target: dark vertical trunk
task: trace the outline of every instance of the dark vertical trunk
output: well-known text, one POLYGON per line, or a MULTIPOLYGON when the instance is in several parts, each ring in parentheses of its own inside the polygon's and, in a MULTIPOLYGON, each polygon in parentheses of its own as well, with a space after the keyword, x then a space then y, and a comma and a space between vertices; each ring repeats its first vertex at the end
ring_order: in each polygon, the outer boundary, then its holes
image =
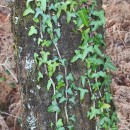
MULTIPOLYGON (((24 109, 23 118, 22 129, 25 130, 51 130, 50 126, 51 125, 49 124, 55 120, 54 114, 49 113, 48 114, 47 109, 51 103, 51 98, 53 94, 50 90, 49 93, 46 89, 47 78, 45 76, 44 78, 39 84, 37 81, 37 68, 34 62, 34 52, 38 52, 39 49, 35 42, 34 37, 29 37, 28 34, 29 27, 33 24, 32 18, 31 16, 23 17, 23 12, 25 9, 25 5, 26 1, 25 0, 21 0, 21 1, 16 0, 13 4, 12 9, 12 29, 17 47, 17 60, 18 76, 19 82, 21 85, 21 87, 23 95, 23 105, 24 109)), ((79 80, 81 75, 83 75, 85 70, 84 64, 81 63, 71 64, 70 61, 74 54, 74 50, 76 50, 80 44, 81 37, 79 34, 75 34, 73 31, 74 26, 73 24, 69 24, 69 26, 66 22, 66 18, 63 14, 60 19, 61 29, 61 34, 62 34, 58 47, 62 57, 66 58, 68 61, 67 71, 72 73, 75 77, 75 83, 78 87, 80 84, 79 80)), ((88 93, 85 98, 85 100, 81 103, 77 95, 76 104, 72 106, 73 105, 69 104, 70 106, 69 110, 69 115, 73 114, 76 115, 76 123, 73 125, 75 126, 74 130, 94 130, 95 128, 95 122, 93 121, 89 121, 87 118, 86 113, 90 108, 91 105, 90 94, 88 93)), ((101 0, 96 0, 99 1, 99 8, 101 8, 101 0)), ((55 53, 53 48, 51 48, 52 55, 55 53)), ((60 117, 61 115, 64 119, 64 114, 61 113, 60 117)))

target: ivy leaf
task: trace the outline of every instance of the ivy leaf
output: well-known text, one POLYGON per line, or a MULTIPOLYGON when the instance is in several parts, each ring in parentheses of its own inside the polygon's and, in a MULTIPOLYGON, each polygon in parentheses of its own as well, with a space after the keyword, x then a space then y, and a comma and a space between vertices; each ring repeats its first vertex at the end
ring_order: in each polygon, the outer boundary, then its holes
POLYGON ((54 112, 60 113, 58 112, 60 112, 60 108, 58 106, 57 102, 53 101, 52 100, 52 105, 48 107, 48 111, 49 113, 54 112))
POLYGON ((110 105, 105 103, 101 106, 101 109, 106 109, 110 108, 110 105))
POLYGON ((71 1, 70 8, 70 12, 74 9, 75 5, 79 4, 75 1, 71 1))
POLYGON ((34 0, 27 0, 26 5, 26 7, 28 7, 30 2, 34 0))
POLYGON ((82 101, 84 97, 85 93, 88 93, 88 90, 86 89, 84 89, 80 87, 80 88, 77 89, 80 91, 80 100, 82 101))
POLYGON ((46 10, 46 7, 47 1, 45 0, 36 0, 39 1, 41 4, 40 8, 41 6, 41 11, 42 9, 45 13, 46 10))
POLYGON ((67 126, 69 130, 74 130, 74 126, 73 125, 69 125, 67 126))
POLYGON ((93 15, 98 17, 99 18, 101 23, 104 25, 105 23, 104 11, 102 10, 98 11, 93 11, 92 13, 93 15))
POLYGON ((95 57, 97 56, 91 56, 93 57, 89 57, 87 60, 87 63, 91 62, 89 63, 93 63, 93 64, 98 66, 99 65, 104 64, 104 61, 102 59, 95 57), (89 61, 89 62, 88 62, 88 61, 89 61))
POLYGON ((72 58, 71 62, 74 62, 78 60, 78 59, 82 59, 82 54, 81 56, 80 50, 75 50, 76 55, 72 58))
POLYGON ((56 77, 57 81, 61 81, 59 80, 63 79, 63 75, 60 75, 60 74, 56 77))
POLYGON ((69 119, 74 122, 76 122, 75 115, 72 115, 69 119))
POLYGON ((83 24, 84 24, 84 26, 88 27, 89 25, 89 20, 87 19, 88 15, 87 17, 88 11, 87 9, 83 9, 79 11, 78 10, 78 14, 80 18, 81 19, 83 24))
POLYGON ((69 101, 73 103, 74 105, 75 103, 75 97, 71 97, 70 99, 69 97, 69 101))
POLYGON ((104 96, 105 95, 106 102, 109 103, 110 103, 112 99, 112 95, 110 93, 106 92, 105 92, 104 96))
POLYGON ((93 52, 93 47, 92 46, 86 47, 88 46, 85 46, 82 57, 82 60, 84 60, 88 54, 88 53, 93 52))
POLYGON ((67 99, 63 96, 64 97, 60 98, 59 103, 62 103, 66 101, 67 99))
POLYGON ((66 90, 67 93, 71 95, 73 95, 73 92, 71 88, 70 88, 66 90))
POLYGON ((107 68, 111 70, 115 70, 113 71, 117 70, 116 66, 112 63, 109 57, 105 57, 107 58, 104 66, 104 70, 107 68))
POLYGON ((60 88, 65 86, 65 84, 63 80, 59 80, 61 81, 58 81, 58 86, 57 84, 56 89, 60 89, 60 88))
POLYGON ((46 22, 46 23, 48 26, 49 27, 52 29, 52 23, 50 18, 48 18, 46 22))
POLYGON ((31 26, 29 31, 28 35, 31 36, 34 34, 37 34, 38 33, 35 27, 33 26, 31 26))
POLYGON ((93 13, 93 15, 98 17, 99 20, 93 21, 89 24, 93 26, 92 31, 98 30, 97 29, 101 26, 105 24, 105 22, 104 11, 102 10, 100 11, 93 11, 92 15, 93 13))
POLYGON ((102 27, 102 23, 99 21, 93 21, 89 24, 92 26, 93 26, 92 31, 96 31, 101 25, 102 27))
POLYGON ((65 128, 63 127, 59 127, 61 128, 57 128, 56 130, 65 130, 65 128))
POLYGON ((96 73, 93 73, 91 77, 93 78, 106 77, 106 72, 100 71, 96 73))
POLYGON ((2 77, 0 77, 0 82, 6 81, 6 78, 2 77))
POLYGON ((101 109, 96 109, 95 107, 91 107, 91 111, 87 113, 87 117, 88 116, 90 120, 92 119, 101 113, 100 110, 101 109))
POLYGON ((37 58, 39 57, 38 53, 34 53, 34 59, 37 65, 37 58))
POLYGON ((62 66, 65 66, 66 60, 65 58, 58 60, 60 61, 62 66))
POLYGON ((76 14, 74 13, 70 13, 72 12, 67 11, 67 22, 68 24, 71 20, 71 19, 76 17, 76 14))
POLYGON ((52 18, 55 23, 57 23, 57 19, 58 19, 56 15, 53 15, 52 18))
POLYGON ((63 126, 63 124, 62 119, 59 119, 56 123, 56 127, 58 128, 63 126))
POLYGON ((86 76, 81 76, 82 85, 85 86, 85 84, 86 76))
POLYGON ((104 56, 98 47, 99 47, 99 45, 95 45, 94 48, 95 52, 100 56, 103 57, 104 56))
POLYGON ((43 12, 40 8, 36 8, 36 12, 34 18, 38 18, 38 16, 43 14, 43 12))
POLYGON ((52 98, 53 100, 58 98, 63 96, 62 95, 61 93, 56 93, 55 96, 54 94, 52 98))
POLYGON ((66 77, 67 80, 70 81, 74 81, 74 77, 73 77, 72 73, 69 73, 66 77))
POLYGON ((33 9, 30 7, 29 7, 23 12, 23 16, 25 16, 31 13, 34 14, 35 13, 33 9))
POLYGON ((47 87, 48 92, 49 91, 52 85, 52 81, 50 80, 48 80, 47 87))
POLYGON ((53 62, 50 60, 48 62, 47 60, 48 68, 48 76, 51 77, 52 77, 52 76, 55 71, 57 66, 59 66, 59 63, 55 62, 51 63, 53 62))
POLYGON ((57 29, 54 29, 54 30, 56 33, 59 39, 61 36, 60 28, 57 29))
POLYGON ((42 77, 43 79, 43 74, 39 71, 38 74, 38 80, 39 82, 42 77))
POLYGON ((46 63, 48 61, 48 57, 50 54, 50 52, 41 51, 40 53, 42 57, 43 62, 46 63))

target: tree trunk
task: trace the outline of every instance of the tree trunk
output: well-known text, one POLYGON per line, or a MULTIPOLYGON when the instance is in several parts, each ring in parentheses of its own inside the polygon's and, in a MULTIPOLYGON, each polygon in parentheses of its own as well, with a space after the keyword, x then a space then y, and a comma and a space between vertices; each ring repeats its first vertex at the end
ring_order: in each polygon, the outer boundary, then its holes
MULTIPOLYGON (((17 48, 17 65, 18 71, 17 69, 19 83, 20 83, 23 96, 23 106, 24 110, 23 115, 22 130, 51 130, 50 126, 51 122, 55 122, 55 117, 53 113, 48 113, 47 108, 50 106, 51 102, 51 97, 53 96, 53 92, 51 90, 49 91, 46 90, 47 79, 46 75, 40 82, 37 82, 37 68, 34 62, 34 52, 38 52, 40 48, 36 45, 36 43, 34 39, 40 35, 39 33, 36 37, 29 37, 28 34, 29 27, 33 24, 32 18, 30 15, 26 17, 23 17, 23 13, 25 9, 26 0, 17 0, 13 3, 12 8, 12 30, 17 48)), ((69 74, 70 72, 74 75, 75 81, 76 86, 80 86, 81 83, 79 81, 80 77, 84 74, 85 68, 83 63, 70 63, 70 61, 74 55, 74 50, 76 50, 80 44, 81 37, 79 34, 75 34, 72 30, 76 27, 71 23, 68 25, 66 22, 66 18, 63 13, 60 19, 61 31, 61 38, 58 44, 58 47, 62 57, 66 58, 68 60, 67 71, 69 74)), ((91 105, 90 94, 89 92, 85 97, 84 101, 81 103, 78 96, 76 96, 76 104, 74 105, 68 104, 69 106, 68 114, 71 115, 76 115, 76 122, 74 125, 74 130, 95 130, 95 121, 91 121, 87 119, 86 112, 90 109, 91 105)), ((51 55, 52 57, 55 53, 53 46, 51 49, 52 54, 51 55)), ((64 119, 65 114, 61 112, 60 116, 64 119)), ((101 0, 96 0, 99 1, 99 8, 101 8, 101 0)), ((62 73, 62 69, 61 68, 60 73, 62 73)), ((55 82, 55 77, 53 77, 53 78, 55 82)), ((59 73, 59 71, 56 72, 59 73)))

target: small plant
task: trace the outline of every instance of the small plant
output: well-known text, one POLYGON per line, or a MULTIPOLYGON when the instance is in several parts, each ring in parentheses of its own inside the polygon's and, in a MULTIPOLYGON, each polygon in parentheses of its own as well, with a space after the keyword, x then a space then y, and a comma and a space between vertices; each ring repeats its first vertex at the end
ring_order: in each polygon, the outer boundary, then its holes
POLYGON ((117 123, 117 118, 115 118, 116 113, 111 113, 111 108, 110 104, 112 99, 112 96, 110 92, 110 88, 111 78, 107 71, 108 70, 116 70, 116 67, 111 63, 110 58, 105 55, 101 49, 104 45, 105 47, 104 39, 103 35, 95 32, 105 24, 104 11, 102 10, 96 10, 95 8, 97 5, 96 0, 94 0, 92 4, 88 8, 87 2, 83 0, 77 1, 75 0, 57 1, 50 2, 45 0, 38 0, 34 2, 33 0, 27 0, 26 5, 26 9, 23 14, 25 16, 30 14, 34 15, 33 19, 34 23, 30 28, 28 35, 31 36, 35 35, 40 34, 40 36, 37 40, 37 45, 43 48, 39 51, 41 52, 34 53, 35 62, 39 68, 37 80, 39 81, 43 78, 43 74, 40 70, 41 65, 44 67, 46 76, 48 77, 47 90, 53 89, 52 104, 48 108, 48 113, 55 113, 55 122, 52 122, 50 126, 56 128, 56 130, 65 130, 63 119, 60 118, 59 113, 62 111, 64 111, 66 118, 67 126, 69 130, 72 130, 76 121, 75 115, 68 115, 68 101, 75 105, 75 96, 73 92, 75 90, 80 93, 80 101, 84 100, 85 95, 89 92, 91 93, 91 99, 93 103, 91 107, 90 111, 86 112, 86 118, 89 118, 90 120, 95 119, 96 121, 96 129, 100 130, 101 129, 110 130, 108 129, 116 130, 117 128, 116 121, 117 123), (74 77, 72 73, 67 72, 67 59, 63 59, 58 48, 58 42, 61 38, 61 34, 60 27, 58 21, 63 12, 66 14, 67 19, 67 23, 73 22, 77 28, 77 31, 82 35, 81 41, 81 45, 75 50, 75 54, 71 61, 72 63, 81 61, 81 62, 85 63, 86 71, 81 77, 82 87, 76 87, 74 77), (53 59, 49 57, 51 53, 44 48, 49 48, 52 46, 55 48, 57 52, 56 58, 53 59), (64 67, 64 73, 56 76, 57 81, 54 82, 52 77, 53 77, 58 67, 64 67), (44 34, 48 34, 49 38, 43 38, 44 34), (60 104, 64 104, 64 110, 60 108, 60 104), (37 25, 40 25, 40 33, 38 30, 37 25), (84 87, 87 85, 89 86, 89 90, 84 87), (35 4, 32 8, 31 3, 35 4))

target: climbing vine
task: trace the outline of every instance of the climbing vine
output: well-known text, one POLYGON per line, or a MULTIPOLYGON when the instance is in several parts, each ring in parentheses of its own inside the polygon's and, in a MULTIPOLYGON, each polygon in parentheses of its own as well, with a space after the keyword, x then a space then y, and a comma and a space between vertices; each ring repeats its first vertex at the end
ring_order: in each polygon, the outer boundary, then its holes
POLYGON ((30 15, 34 15, 33 19, 34 23, 30 28, 28 34, 29 37, 36 35, 41 36, 35 39, 41 51, 34 53, 34 57, 38 70, 37 79, 39 83, 45 75, 49 78, 46 86, 48 91, 53 90, 53 94, 51 104, 48 108, 48 113, 55 113, 55 122, 50 123, 51 127, 57 130, 65 130, 63 119, 60 116, 60 112, 65 113, 65 117, 68 130, 74 130, 74 124, 76 121, 76 115, 68 115, 68 101, 74 105, 75 105, 75 96, 73 90, 79 92, 79 98, 81 102, 85 99, 85 94, 90 93, 91 95, 92 105, 90 111, 86 112, 86 118, 90 119, 90 120, 94 119, 96 122, 96 129, 98 130, 102 129, 109 130, 109 129, 116 130, 117 128, 116 121, 117 123, 116 113, 111 111, 112 110, 110 104, 112 100, 112 96, 110 92, 110 88, 111 78, 107 70, 116 70, 116 67, 111 63, 110 58, 103 53, 102 49, 105 45, 103 34, 99 33, 100 28, 105 25, 104 10, 96 10, 97 4, 96 0, 91 1, 83 0, 78 1, 76 0, 68 0, 64 1, 60 0, 54 0, 50 2, 49 0, 27 0, 26 5, 26 9, 23 13, 23 16, 30 15), (58 47, 58 43, 61 37, 61 26, 59 22, 60 16, 64 13, 66 16, 67 24, 73 23, 76 28, 75 33, 80 33, 81 37, 81 43, 79 47, 75 51, 75 55, 71 59, 71 63, 79 62, 83 62, 85 64, 86 72, 81 77, 81 87, 76 87, 75 82, 74 75, 67 70, 67 66, 68 62, 61 54, 58 47), (52 57, 50 50, 49 49, 53 47, 56 52, 52 57), (63 68, 63 73, 58 73, 58 75, 54 74, 58 71, 58 68, 63 68), (41 71, 40 67, 44 67, 44 72, 41 71), (86 88, 86 85, 89 86, 89 89, 86 88), (53 76, 57 79, 54 81, 53 76))

